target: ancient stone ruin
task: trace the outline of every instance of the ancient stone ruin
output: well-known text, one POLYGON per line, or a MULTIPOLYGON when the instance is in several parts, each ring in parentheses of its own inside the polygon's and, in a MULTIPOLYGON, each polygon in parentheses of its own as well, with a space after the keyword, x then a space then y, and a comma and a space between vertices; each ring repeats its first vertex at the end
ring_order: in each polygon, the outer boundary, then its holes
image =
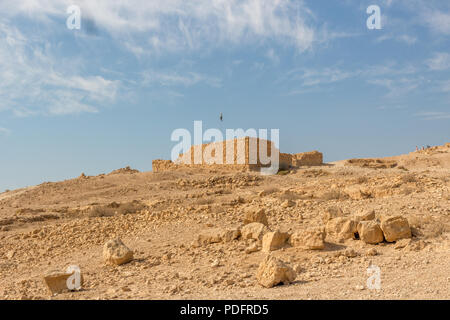
POLYGON ((275 159, 278 159, 280 170, 286 170, 292 168, 297 168, 303 166, 317 166, 323 164, 323 157, 322 153, 315 151, 294 154, 282 153, 276 148, 273 142, 263 139, 247 137, 224 141, 192 146, 186 153, 180 155, 175 161, 158 159, 152 161, 153 172, 159 172, 170 171, 182 168, 197 168, 224 169, 240 171, 255 171, 265 167, 270 167, 275 159))

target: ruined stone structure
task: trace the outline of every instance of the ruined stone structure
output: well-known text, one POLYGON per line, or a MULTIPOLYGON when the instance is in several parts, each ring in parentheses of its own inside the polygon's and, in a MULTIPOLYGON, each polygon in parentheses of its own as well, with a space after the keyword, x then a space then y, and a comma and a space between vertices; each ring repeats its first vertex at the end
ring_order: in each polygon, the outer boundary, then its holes
POLYGON ((315 151, 311 152, 294 154, 280 153, 273 142, 263 139, 247 137, 217 142, 200 145, 192 146, 188 152, 179 155, 178 159, 174 161, 168 160, 155 160, 152 162, 153 172, 158 172, 169 171, 180 168, 201 167, 213 169, 224 169, 236 171, 254 171, 264 167, 269 167, 278 152, 279 169, 288 169, 293 167, 321 165, 323 161, 322 153, 315 151))

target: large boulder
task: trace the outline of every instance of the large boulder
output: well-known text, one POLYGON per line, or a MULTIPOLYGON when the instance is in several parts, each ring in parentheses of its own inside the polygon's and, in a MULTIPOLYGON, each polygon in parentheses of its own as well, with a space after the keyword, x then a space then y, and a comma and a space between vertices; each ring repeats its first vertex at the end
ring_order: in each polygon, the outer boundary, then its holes
POLYGON ((262 241, 262 251, 267 252, 277 250, 283 247, 289 237, 289 234, 278 231, 273 231, 275 232, 269 232, 264 235, 262 241))
POLYGON ((356 239, 357 227, 358 223, 354 220, 343 217, 338 217, 328 221, 326 225, 326 234, 334 237, 339 240, 356 239))
POLYGON ((133 251, 128 248, 121 240, 119 237, 114 239, 110 240, 104 244, 103 251, 103 257, 106 264, 115 265, 121 265, 130 262, 133 258, 133 251))
POLYGON ((394 242, 398 240, 403 239, 411 238, 411 230, 407 219, 401 216, 394 216, 390 217, 383 217, 381 220, 381 228, 383 232, 385 238, 387 242, 394 242))
POLYGON ((292 234, 290 238, 290 244, 295 247, 300 247, 305 249, 316 250, 320 250, 324 248, 324 242, 326 234, 323 228, 320 229, 299 231, 292 234))
POLYGON ((377 222, 373 221, 361 221, 358 225, 358 232, 360 239, 366 243, 371 244, 376 244, 384 241, 383 233, 380 227, 377 222))
POLYGON ((244 224, 250 224, 248 223, 258 222, 268 226, 268 221, 264 209, 262 209, 248 208, 245 213, 244 222, 244 224))
POLYGON ((270 231, 267 226, 261 223, 255 222, 253 222, 242 227, 241 231, 241 235, 243 239, 249 239, 262 240, 263 237, 265 233, 270 232, 270 231))
POLYGON ((288 266, 282 261, 272 256, 268 255, 261 263, 258 269, 256 277, 259 284, 264 287, 269 288, 273 287, 281 283, 288 284, 294 281, 296 277, 296 273, 292 268, 288 266))

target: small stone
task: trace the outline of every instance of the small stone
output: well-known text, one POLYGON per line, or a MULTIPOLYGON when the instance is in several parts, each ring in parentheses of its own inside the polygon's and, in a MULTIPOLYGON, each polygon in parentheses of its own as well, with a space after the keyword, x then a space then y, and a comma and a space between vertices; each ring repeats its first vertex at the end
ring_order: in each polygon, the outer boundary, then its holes
POLYGON ((241 235, 243 239, 249 239, 262 240, 263 237, 265 233, 270 232, 270 230, 264 224, 256 222, 253 222, 242 227, 241 231, 241 235))
POLYGON ((356 239, 357 229, 358 222, 344 217, 338 217, 332 219, 327 222, 326 227, 326 234, 336 237, 338 239, 343 240, 352 239, 356 239))
POLYGON ((365 221, 370 221, 375 219, 375 211, 373 210, 367 210, 365 211, 364 211, 355 215, 354 218, 354 220, 358 222, 365 221))
POLYGON ((245 214, 244 220, 244 224, 248 224, 251 223, 256 222, 264 224, 266 226, 268 226, 268 221, 264 209, 255 210, 255 208, 248 208, 245 214))
POLYGON ((371 248, 367 250, 366 253, 367 256, 376 256, 378 253, 376 249, 375 248, 371 248))
POLYGON ((284 262, 268 254, 261 263, 258 269, 256 277, 259 284, 264 287, 269 288, 273 287, 281 283, 286 285, 294 281, 296 277, 295 271, 284 263, 284 262))
POLYGON ((275 232, 269 232, 264 235, 262 241, 262 251, 264 252, 268 252, 276 250, 282 248, 285 244, 288 238, 289 238, 289 234, 277 231, 273 231, 275 232))
POLYGON ((330 220, 335 218, 342 217, 343 217, 343 212, 341 208, 334 206, 332 207, 327 208, 322 216, 322 219, 325 224, 330 220))
POLYGON ((250 253, 256 252, 262 249, 259 247, 257 242, 256 242, 254 243, 245 249, 245 253, 248 254, 252 254, 250 253))
POLYGON ((383 233, 380 227, 377 222, 373 221, 362 221, 358 223, 358 228, 357 228, 359 236, 361 240, 368 244, 376 244, 382 242, 383 242, 384 238, 383 233))
POLYGON ((290 244, 295 247, 301 247, 306 249, 315 250, 319 250, 323 249, 325 244, 324 242, 325 236, 325 232, 323 228, 317 229, 300 231, 293 233, 290 238, 290 244))
MULTIPOLYGON (((75 274, 75 271, 71 272, 63 272, 54 270, 47 273, 43 278, 44 281, 49 291, 53 295, 59 294, 61 293, 68 292, 69 288, 67 282, 69 278, 75 274)), ((80 286, 84 285, 83 284, 83 278, 80 273, 80 286)))
POLYGON ((119 238, 115 238, 106 242, 103 248, 103 257, 106 264, 117 265, 121 265, 130 262, 133 258, 133 251, 126 247, 124 243, 119 238))
POLYGON ((211 267, 219 267, 220 266, 220 262, 217 258, 216 261, 215 259, 211 265, 211 267))
POLYGON ((281 205, 281 207, 286 208, 290 207, 294 207, 296 204, 297 203, 292 200, 285 200, 281 205))

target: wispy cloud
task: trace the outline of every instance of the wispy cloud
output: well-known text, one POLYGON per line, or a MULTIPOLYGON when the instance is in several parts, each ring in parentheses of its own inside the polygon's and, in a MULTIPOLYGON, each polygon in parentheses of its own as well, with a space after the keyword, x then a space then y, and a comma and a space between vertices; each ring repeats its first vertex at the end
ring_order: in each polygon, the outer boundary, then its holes
POLYGON ((437 71, 445 70, 450 69, 450 53, 440 52, 439 53, 435 53, 434 56, 426 61, 427 66, 432 70, 437 71))
POLYGON ((398 79, 388 78, 368 80, 366 81, 370 84, 385 87, 388 91, 386 97, 391 97, 389 98, 405 95, 418 88, 423 81, 423 79, 419 78, 400 78, 398 79))
MULTIPOLYGON (((187 1, 183 0, 153 1, 130 0, 126 1, 80 0, 76 2, 86 16, 94 22, 97 28, 104 30, 113 37, 126 43, 128 48, 138 54, 145 52, 164 52, 201 49, 226 45, 259 43, 269 40, 296 47, 300 52, 311 49, 316 37, 316 30, 312 20, 312 13, 303 1, 279 0, 275 1, 257 0, 237 0, 217 1, 205 0, 187 1)), ((56 17, 65 17, 65 10, 71 1, 63 0, 46 0, 44 4, 38 4, 34 1, 22 0, 3 0, 0 4, 0 12, 10 16, 38 16, 50 22, 56 17)))
POLYGON ((179 73, 175 72, 165 72, 152 70, 148 70, 142 73, 142 77, 143 79, 141 84, 144 86, 152 85, 156 84, 167 87, 178 86, 188 87, 202 83, 208 86, 214 87, 218 87, 222 86, 220 78, 194 72, 188 72, 184 74, 179 73))
POLYGON ((395 35, 389 34, 384 34, 376 39, 376 42, 380 43, 385 41, 392 40, 404 43, 408 45, 412 45, 416 43, 417 42, 417 38, 414 36, 413 36, 406 34, 395 35))
POLYGON ((417 113, 414 115, 421 118, 424 120, 437 120, 450 119, 450 112, 419 112, 421 113, 417 113))
POLYGON ((17 116, 28 116, 41 113, 55 115, 80 113, 85 112, 95 112, 97 109, 96 105, 100 105, 114 101, 120 82, 115 80, 109 80, 97 75, 83 76, 79 74, 79 66, 76 62, 66 61, 53 57, 50 50, 50 46, 47 42, 29 38, 15 28, 9 26, 5 23, 0 21, 0 37, 7 41, 0 41, 0 73, 2 81, 0 83, 0 110, 10 110, 17 116))
POLYGON ((450 12, 445 12, 437 10, 432 10, 425 13, 425 17, 424 17, 426 22, 431 28, 434 32, 445 35, 450 35, 450 12))

